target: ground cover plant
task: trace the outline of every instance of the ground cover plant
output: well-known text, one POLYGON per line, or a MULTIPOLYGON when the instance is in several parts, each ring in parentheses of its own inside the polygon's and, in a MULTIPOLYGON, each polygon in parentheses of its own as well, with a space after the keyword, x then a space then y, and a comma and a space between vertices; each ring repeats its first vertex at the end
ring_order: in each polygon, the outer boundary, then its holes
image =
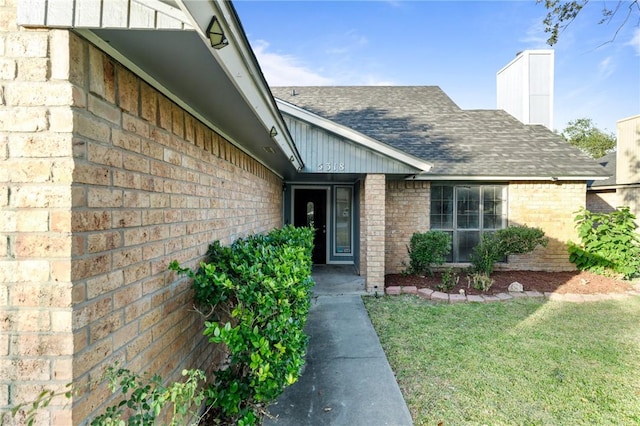
POLYGON ((499 303, 435 304, 410 296, 393 296, 380 298, 365 298, 365 304, 402 391, 416 425, 469 425, 558 424, 589 425, 596 424, 623 425, 640 423, 640 381, 635 371, 640 362, 640 297, 628 297, 618 300, 584 303, 553 302, 528 299, 499 303))

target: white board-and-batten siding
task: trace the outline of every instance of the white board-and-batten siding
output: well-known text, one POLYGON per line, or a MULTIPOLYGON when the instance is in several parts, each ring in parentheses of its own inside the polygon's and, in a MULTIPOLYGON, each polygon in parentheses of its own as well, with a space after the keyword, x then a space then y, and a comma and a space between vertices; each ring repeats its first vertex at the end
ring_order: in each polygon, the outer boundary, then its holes
POLYGON ((186 15, 178 8, 157 0, 18 0, 18 12, 17 21, 19 25, 39 27, 62 28, 120 28, 143 29, 184 30, 193 29, 186 15))

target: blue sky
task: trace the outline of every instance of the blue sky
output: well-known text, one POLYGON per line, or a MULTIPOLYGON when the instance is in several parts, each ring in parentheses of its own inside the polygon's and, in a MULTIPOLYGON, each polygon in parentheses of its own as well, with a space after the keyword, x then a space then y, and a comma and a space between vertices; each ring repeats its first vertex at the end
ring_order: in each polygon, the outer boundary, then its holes
MULTIPOLYGON (((496 109, 496 73, 522 50, 548 48, 542 22, 546 12, 544 6, 533 1, 267 1, 236 0, 234 4, 269 85, 438 85, 463 109, 496 109)), ((555 76, 554 129, 563 130, 569 120, 591 118, 600 129, 615 132, 615 121, 640 113, 640 40, 639 13, 616 33, 630 2, 624 3, 612 22, 599 25, 603 0, 591 0, 578 17, 561 35, 555 50, 555 76)), ((609 0, 606 5, 614 7, 618 0, 609 0)))

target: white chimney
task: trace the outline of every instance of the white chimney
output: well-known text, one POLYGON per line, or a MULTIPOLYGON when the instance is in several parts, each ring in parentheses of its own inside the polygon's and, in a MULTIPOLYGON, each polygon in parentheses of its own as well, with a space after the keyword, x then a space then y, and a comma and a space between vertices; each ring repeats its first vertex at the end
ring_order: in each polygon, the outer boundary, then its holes
POLYGON ((554 66, 554 51, 550 49, 543 50, 526 50, 518 53, 514 59, 497 73, 497 108, 504 110, 525 124, 541 124, 553 131, 554 66))

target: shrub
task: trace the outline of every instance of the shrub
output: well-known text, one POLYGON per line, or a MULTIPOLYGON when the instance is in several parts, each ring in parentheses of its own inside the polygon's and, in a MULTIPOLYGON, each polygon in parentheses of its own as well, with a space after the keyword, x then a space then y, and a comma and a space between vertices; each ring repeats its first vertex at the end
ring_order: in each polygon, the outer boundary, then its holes
POLYGON ((428 231, 424 233, 414 233, 407 248, 409 254, 410 262, 407 273, 433 276, 432 266, 442 265, 446 260, 446 256, 450 253, 451 247, 451 238, 448 233, 441 231, 428 231))
POLYGON ((626 280, 640 275, 640 238, 636 232, 636 226, 634 222, 635 216, 630 212, 629 207, 621 207, 610 213, 594 213, 582 208, 574 218, 581 242, 580 246, 570 241, 568 245, 569 259, 578 269, 606 275, 622 275, 626 280))
POLYGON ((467 276, 468 286, 472 286, 475 289, 485 292, 489 290, 494 283, 494 280, 490 278, 490 276, 483 273, 472 273, 467 276))
POLYGON ((509 255, 530 253, 539 245, 546 247, 548 240, 540 228, 524 226, 512 226, 489 233, 483 234, 481 242, 473 248, 470 258, 471 263, 475 272, 484 274, 488 276, 493 272, 495 263, 509 255))
POLYGON ((215 383, 207 389, 207 401, 224 423, 245 425, 257 423, 265 406, 280 395, 285 386, 293 384, 299 376, 303 363, 308 339, 303 330, 307 320, 310 304, 310 290, 313 284, 311 277, 311 254, 313 246, 313 229, 288 227, 263 235, 256 235, 238 240, 229 247, 224 247, 218 242, 211 244, 208 251, 208 263, 203 263, 196 273, 179 267, 176 261, 172 263, 172 269, 192 276, 197 306, 218 316, 206 322, 204 333, 212 343, 224 344, 228 352, 228 358, 223 368, 216 372, 215 383))
POLYGON ((447 292, 453 289, 459 282, 460 277, 458 273, 452 268, 447 268, 442 271, 441 277, 441 282, 435 286, 437 291, 442 291, 447 292))

